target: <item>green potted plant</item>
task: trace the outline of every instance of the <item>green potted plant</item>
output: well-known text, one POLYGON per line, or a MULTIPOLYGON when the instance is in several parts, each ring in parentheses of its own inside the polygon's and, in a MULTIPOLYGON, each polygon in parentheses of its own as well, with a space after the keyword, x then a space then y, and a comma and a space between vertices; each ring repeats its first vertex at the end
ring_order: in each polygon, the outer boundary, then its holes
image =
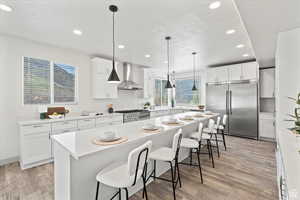
POLYGON ((295 125, 294 127, 290 128, 290 130, 292 130, 295 134, 299 134, 300 136, 300 94, 299 92, 297 98, 287 97, 292 100, 296 103, 297 107, 294 110, 294 114, 287 114, 293 119, 285 120, 288 121, 293 121, 295 125))

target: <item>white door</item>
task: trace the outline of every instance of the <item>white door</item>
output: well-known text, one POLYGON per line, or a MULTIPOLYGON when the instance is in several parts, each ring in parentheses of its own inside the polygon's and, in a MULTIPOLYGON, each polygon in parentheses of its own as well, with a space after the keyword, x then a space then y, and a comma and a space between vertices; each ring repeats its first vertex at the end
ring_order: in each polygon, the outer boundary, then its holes
POLYGON ((23 147, 22 156, 22 161, 24 165, 36 162, 41 162, 39 161, 50 159, 51 157, 51 149, 50 132, 44 132, 40 133, 36 133, 24 135, 23 147))

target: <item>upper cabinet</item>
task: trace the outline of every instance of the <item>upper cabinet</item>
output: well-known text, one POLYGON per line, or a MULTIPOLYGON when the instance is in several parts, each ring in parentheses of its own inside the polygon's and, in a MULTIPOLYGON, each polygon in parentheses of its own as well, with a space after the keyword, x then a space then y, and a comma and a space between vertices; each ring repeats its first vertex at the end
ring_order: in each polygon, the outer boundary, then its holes
POLYGON ((246 80, 253 79, 257 79, 258 75, 258 71, 259 67, 257 62, 247 62, 249 63, 245 63, 241 64, 241 75, 242 79, 246 80))
POLYGON ((267 69, 261 69, 260 72, 260 97, 263 98, 273 98, 275 95, 275 68, 271 68, 267 69))
POLYGON ((153 75, 151 70, 149 69, 144 69, 144 98, 150 98, 154 97, 154 85, 155 79, 153 75))
POLYGON ((98 99, 105 99, 118 98, 118 90, 117 88, 118 84, 114 83, 108 83, 108 78, 112 69, 112 62, 113 61, 100 58, 94 58, 91 60, 92 64, 92 92, 93 98, 98 99))
POLYGON ((228 70, 229 76, 228 80, 231 81, 239 80, 243 80, 242 67, 242 65, 241 64, 237 64, 235 65, 231 65, 227 66, 228 70))
POLYGON ((209 69, 207 70, 206 81, 207 82, 220 82, 231 81, 244 80, 257 79, 258 64, 255 62, 251 62, 247 63, 238 64, 223 66, 209 69))
POLYGON ((225 67, 218 67, 214 68, 207 70, 207 73, 206 78, 207 82, 221 82, 228 81, 228 69, 225 67))

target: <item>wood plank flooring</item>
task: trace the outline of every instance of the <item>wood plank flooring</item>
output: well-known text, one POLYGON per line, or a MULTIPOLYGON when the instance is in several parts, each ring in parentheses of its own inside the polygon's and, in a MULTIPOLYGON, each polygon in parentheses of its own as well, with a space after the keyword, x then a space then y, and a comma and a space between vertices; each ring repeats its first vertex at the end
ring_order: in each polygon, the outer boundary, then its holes
MULTIPOLYGON (((228 148, 227 151, 221 150, 221 158, 218 159, 215 153, 215 162, 216 168, 211 168, 211 162, 206 154, 201 156, 203 171, 204 184, 201 184, 199 174, 199 168, 181 165, 180 164, 181 176, 183 187, 176 190, 177 200, 278 200, 278 195, 276 177, 275 145, 273 143, 244 139, 233 137, 227 137, 228 148)), ((0 167, 0 200, 54 200, 53 164, 49 164, 22 171, 17 163, 14 163, 0 167)), ((147 186, 149 200, 173 200, 171 184, 162 181, 157 180, 147 186)), ((141 191, 129 199, 136 200, 141 199, 141 191)), ((163 175, 169 178, 169 171, 163 175)))

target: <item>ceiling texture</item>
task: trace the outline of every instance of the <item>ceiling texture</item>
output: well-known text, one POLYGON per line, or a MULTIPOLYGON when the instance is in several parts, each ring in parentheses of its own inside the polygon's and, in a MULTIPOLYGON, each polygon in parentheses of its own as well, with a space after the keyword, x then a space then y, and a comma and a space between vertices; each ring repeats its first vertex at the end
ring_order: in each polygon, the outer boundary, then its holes
MULTIPOLYGON (((232 0, 221 0, 221 5, 218 9, 210 10, 209 5, 214 0, 110 0, 10 0, 0 0, 0 3, 5 3, 13 8, 13 12, 7 13, 0 11, 0 33, 11 35, 60 47, 77 50, 91 56, 96 55, 111 57, 112 53, 112 16, 108 8, 111 3, 118 6, 120 11, 116 13, 116 44, 126 45, 124 49, 116 49, 116 55, 119 60, 159 69, 166 69, 166 45, 165 36, 171 36, 171 68, 177 71, 187 71, 192 69, 192 51, 198 52, 197 61, 197 67, 201 68, 222 63, 241 61, 247 58, 241 56, 245 53, 249 54, 248 60, 255 57, 250 40, 235 4, 232 0), (84 33, 80 36, 76 36, 72 32, 76 28, 84 33), (230 35, 224 33, 229 29, 235 29, 237 33, 230 35), (244 48, 235 48, 239 44, 245 44, 244 48), (149 59, 144 56, 150 54, 149 59)), ((258 11, 245 11, 249 6, 252 10, 260 0, 237 0, 237 5, 245 13, 246 24, 254 38, 255 46, 259 56, 264 56, 264 52, 261 53, 261 43, 266 42, 256 38, 262 31, 256 29, 255 23, 265 23, 258 18, 249 21, 248 18, 258 13, 258 11)), ((264 0, 270 2, 273 0, 264 0)))
POLYGON ((241 17, 250 36, 255 54, 258 61, 259 61, 260 67, 264 67, 275 66, 275 59, 276 45, 278 33, 292 29, 300 27, 300 0, 235 0, 238 9, 241 15, 241 17))

